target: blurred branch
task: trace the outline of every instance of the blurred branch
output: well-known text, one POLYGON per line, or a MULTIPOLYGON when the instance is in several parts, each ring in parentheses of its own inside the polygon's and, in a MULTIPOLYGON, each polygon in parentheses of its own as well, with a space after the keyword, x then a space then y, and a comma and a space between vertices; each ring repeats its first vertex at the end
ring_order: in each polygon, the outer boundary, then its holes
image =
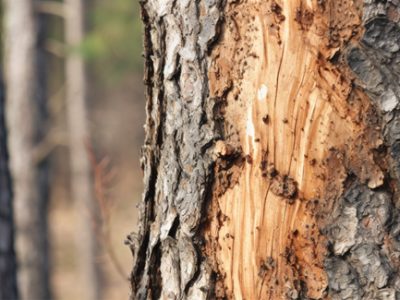
POLYGON ((116 176, 116 172, 110 166, 110 160, 107 156, 98 161, 93 148, 89 141, 86 141, 86 147, 94 173, 94 178, 95 198, 97 202, 97 205, 100 211, 99 221, 96 222, 97 217, 93 216, 96 233, 97 238, 102 242, 112 264, 119 275, 125 280, 128 278, 121 263, 118 258, 114 249, 111 237, 111 229, 110 220, 113 202, 108 192, 116 176))
POLYGON ((60 58, 65 58, 66 48, 65 44, 59 41, 53 39, 49 39, 45 41, 44 48, 46 51, 60 58))
MULTIPOLYGON (((59 129, 52 127, 52 129, 48 131, 44 138, 34 149, 33 159, 35 164, 38 164, 44 160, 56 147, 61 146, 69 146, 67 133, 61 129, 59 129)), ((52 117, 57 117, 61 113, 63 108, 64 102, 57 100, 62 98, 62 96, 65 91, 65 84, 63 84, 53 95, 49 97, 48 104, 48 108, 52 117)))
POLYGON ((35 2, 35 7, 36 11, 40 13, 49 14, 57 16, 64 18, 65 14, 65 7, 64 3, 47 0, 41 0, 43 1, 39 1, 35 2))
POLYGON ((48 109, 50 113, 50 114, 53 118, 56 117, 56 118, 61 115, 65 113, 65 103, 64 99, 65 89, 66 83, 65 85, 65 81, 50 97, 48 101, 48 109))
POLYGON ((61 130, 53 129, 47 135, 44 140, 39 143, 34 149, 34 153, 33 156, 34 162, 36 165, 43 161, 57 146, 62 146, 62 145, 66 146, 68 145, 66 141, 67 141, 68 137, 67 137, 66 133, 59 131, 61 130))

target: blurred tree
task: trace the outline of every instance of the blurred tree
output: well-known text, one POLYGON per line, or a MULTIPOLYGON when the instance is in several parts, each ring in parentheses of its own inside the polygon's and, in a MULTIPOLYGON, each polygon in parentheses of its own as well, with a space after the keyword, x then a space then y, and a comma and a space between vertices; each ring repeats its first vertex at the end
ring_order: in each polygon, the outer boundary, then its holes
POLYGON ((13 181, 15 221, 16 227, 16 250, 18 261, 18 282, 21 300, 51 299, 49 283, 48 233, 47 222, 48 192, 48 172, 46 160, 41 159, 37 149, 45 134, 46 112, 44 74, 45 69, 41 41, 43 24, 34 11, 36 1, 26 0, 6 0, 4 8, 4 45, 5 49, 4 56, 6 93, 6 120, 9 133, 9 139, 10 167, 13 181))
POLYGON ((11 183, 11 179, 8 166, 7 136, 6 132, 4 116, 4 87, 2 82, 2 78, 0 78, 0 280, 1 284, 0 289, 0 300, 18 300, 17 287, 17 269, 16 258, 14 248, 14 233, 12 196, 11 183))
MULTIPOLYGON (((82 57, 77 53, 72 52, 67 54, 66 61, 66 98, 68 118, 68 123, 70 139, 69 147, 70 151, 72 195, 74 201, 79 222, 79 231, 77 234, 77 248, 79 251, 80 268, 82 277, 82 283, 85 287, 85 299, 92 300, 96 300, 101 299, 101 286, 99 277, 100 271, 97 261, 100 252, 98 243, 96 243, 96 237, 94 223, 91 218, 95 215, 93 184, 91 174, 91 167, 87 151, 85 145, 85 141, 90 141, 90 134, 88 126, 88 114, 86 106, 87 88, 87 82, 85 68, 85 64, 82 57)), ((65 35, 67 47, 73 49, 81 45, 83 41, 85 33, 85 1, 81 0, 66 0, 65 30, 65 35)))

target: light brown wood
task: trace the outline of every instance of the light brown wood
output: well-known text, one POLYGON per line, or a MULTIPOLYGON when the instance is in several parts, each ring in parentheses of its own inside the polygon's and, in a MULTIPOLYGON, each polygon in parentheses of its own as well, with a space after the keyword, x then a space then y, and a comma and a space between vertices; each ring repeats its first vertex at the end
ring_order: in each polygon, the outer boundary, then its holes
MULTIPOLYGON (((211 210, 207 241, 209 255, 215 257, 214 263, 220 274, 220 296, 226 295, 230 299, 295 299, 301 280, 307 287, 307 297, 314 299, 323 298, 328 279, 322 266, 326 244, 319 230, 332 205, 329 201, 342 190, 346 174, 342 166, 346 165, 372 189, 382 185, 384 176, 374 161, 369 149, 378 147, 382 142, 376 129, 371 127, 368 115, 372 113, 368 98, 359 90, 353 87, 351 74, 341 62, 333 62, 336 54, 344 49, 344 44, 359 37, 360 3, 342 0, 326 4, 322 1, 287 0, 279 2, 271 1, 244 1, 228 4, 225 11, 226 17, 222 37, 212 54, 214 58, 209 73, 211 96, 226 100, 220 112, 225 117, 225 130, 228 137, 225 147, 219 146, 217 152, 222 156, 226 155, 226 148, 239 150, 247 160, 230 171, 231 184, 222 185, 216 182, 211 210)), ((217 178, 224 178, 224 171, 216 165, 217 178)))

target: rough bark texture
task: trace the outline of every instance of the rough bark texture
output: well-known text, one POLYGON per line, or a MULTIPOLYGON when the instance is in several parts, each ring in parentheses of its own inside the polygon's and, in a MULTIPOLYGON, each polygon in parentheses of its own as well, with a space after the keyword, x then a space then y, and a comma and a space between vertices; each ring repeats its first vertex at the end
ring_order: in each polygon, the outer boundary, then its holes
POLYGON ((18 261, 18 284, 21 299, 50 299, 49 280, 49 265, 47 233, 47 206, 48 194, 46 161, 37 161, 36 147, 44 135, 45 110, 43 53, 39 51, 41 27, 33 8, 34 1, 29 0, 15 1, 5 1, 5 42, 5 81, 7 93, 6 98, 6 118, 9 135, 10 168, 13 180, 14 204, 14 210, 16 229, 16 250, 18 261))
POLYGON ((4 116, 4 88, 0 77, 0 280, 1 284, 0 289, 0 300, 18 300, 17 287, 17 281, 16 277, 17 271, 16 258, 14 248, 14 233, 12 196, 11 183, 11 179, 8 166, 7 136, 6 132, 4 116))
POLYGON ((378 1, 364 0, 363 23, 364 31, 359 42, 348 46, 344 54, 348 64, 356 76, 355 85, 368 94, 377 112, 378 124, 385 142, 380 148, 380 156, 387 152, 387 165, 381 167, 387 171, 385 185, 373 190, 360 182, 358 177, 349 177, 345 192, 337 201, 332 220, 327 233, 328 239, 333 246, 329 256, 325 262, 332 299, 400 299, 400 277, 399 270, 400 246, 399 241, 400 225, 399 221, 400 209, 399 196, 400 116, 399 112, 400 78, 400 1, 378 1))
MULTIPOLYGON (((67 57, 66 64, 66 95, 70 141, 69 145, 70 153, 72 197, 75 205, 78 228, 76 244, 79 253, 80 279, 85 289, 84 299, 93 300, 99 300, 101 295, 100 272, 98 262, 99 250, 94 228, 93 229, 94 203, 95 203, 90 162, 88 158, 88 154, 85 146, 85 142, 90 136, 88 124, 86 103, 87 89, 87 83, 83 58, 78 54, 73 52, 67 57)), ((84 20, 85 12, 85 1, 79 0, 65 0, 66 10, 66 42, 71 49, 78 47, 83 42, 85 30, 85 24, 84 20)))
POLYGON ((143 154, 145 190, 139 232, 128 237, 134 257, 132 277, 132 297, 136 299, 216 299, 397 299, 399 289, 398 194, 400 167, 398 156, 400 145, 399 101, 400 51, 399 31, 400 5, 399 1, 307 1, 303 0, 271 1, 149 1, 142 2, 145 31, 147 106, 146 138, 143 154))
POLYGON ((217 26, 220 19, 220 1, 147 1, 142 3, 145 33, 147 103, 147 116, 145 145, 143 149, 143 164, 146 186, 141 211, 141 224, 139 235, 130 237, 132 244, 137 239, 139 244, 134 246, 135 258, 135 267, 132 274, 133 298, 141 299, 154 298, 172 298, 205 299, 209 292, 212 273, 208 263, 200 254, 201 238, 198 233, 212 184, 213 162, 211 147, 219 136, 218 123, 215 117, 215 100, 209 97, 207 74, 209 59, 207 52, 210 46, 217 36, 217 26))

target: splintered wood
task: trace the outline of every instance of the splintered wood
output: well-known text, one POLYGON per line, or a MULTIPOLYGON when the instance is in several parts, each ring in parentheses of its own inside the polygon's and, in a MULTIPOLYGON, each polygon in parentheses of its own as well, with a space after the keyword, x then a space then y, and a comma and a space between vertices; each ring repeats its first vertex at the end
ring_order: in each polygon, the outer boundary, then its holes
MULTIPOLYGON (((244 163, 235 169, 235 182, 228 189, 215 184, 207 232, 208 253, 214 257, 214 268, 218 271, 217 296, 232 299, 296 299, 304 297, 315 299, 324 298, 328 281, 323 267, 326 243, 320 232, 320 227, 331 206, 330 201, 341 192, 346 175, 343 168, 328 162, 333 161, 352 169, 371 189, 384 183, 382 171, 375 164, 369 149, 379 146, 379 134, 369 127, 368 115, 371 109, 368 98, 359 90, 352 87, 350 72, 343 63, 335 61, 345 42, 355 39, 362 33, 358 31, 361 20, 359 4, 352 1, 306 1, 296 0, 274 1, 249 1, 228 1, 225 10, 226 17, 221 37, 211 54, 213 58, 209 71, 211 97, 223 98, 225 102, 221 112, 225 120, 226 144, 217 145, 220 158, 231 152, 230 147, 241 148, 244 163), (338 159, 344 151, 347 158, 338 159), (371 135, 367 138, 365 132, 371 135)), ((216 176, 223 172, 216 162, 216 176)))

